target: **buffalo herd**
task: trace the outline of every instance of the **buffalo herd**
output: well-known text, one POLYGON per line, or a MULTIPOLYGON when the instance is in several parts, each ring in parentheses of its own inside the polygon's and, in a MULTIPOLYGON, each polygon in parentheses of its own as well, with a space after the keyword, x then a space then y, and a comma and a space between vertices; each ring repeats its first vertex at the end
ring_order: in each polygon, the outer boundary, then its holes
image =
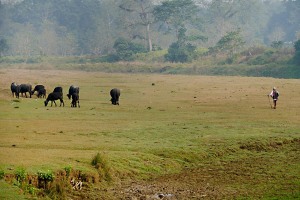
MULTIPOLYGON (((14 82, 12 83, 11 84, 11 88, 12 96, 18 98, 19 98, 21 92, 21 94, 22 98, 25 94, 26 99, 28 97, 27 94, 28 92, 30 99, 35 93, 38 98, 46 98, 46 100, 44 101, 44 105, 47 106, 50 100, 52 106, 53 102, 54 103, 56 107, 57 105, 55 101, 60 99, 60 106, 63 105, 64 107, 63 94, 63 88, 61 87, 55 87, 53 91, 54 92, 49 93, 47 97, 47 99, 46 96, 46 90, 44 85, 36 85, 32 91, 32 85, 30 84, 22 84, 18 85, 18 84, 14 82)), ((69 90, 67 95, 68 99, 71 99, 71 107, 79 107, 80 109, 79 98, 79 87, 74 85, 69 86, 69 90)), ((111 102, 114 105, 119 105, 120 89, 116 88, 114 88, 110 90, 111 102)))

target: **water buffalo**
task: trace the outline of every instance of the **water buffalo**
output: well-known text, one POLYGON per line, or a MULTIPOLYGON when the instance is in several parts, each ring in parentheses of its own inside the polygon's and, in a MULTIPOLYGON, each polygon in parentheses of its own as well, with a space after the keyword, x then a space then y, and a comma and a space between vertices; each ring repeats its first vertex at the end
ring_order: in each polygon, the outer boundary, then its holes
POLYGON ((54 92, 58 92, 63 93, 63 91, 62 87, 54 87, 56 88, 52 91, 54 92))
POLYGON ((73 92, 72 97, 71 107, 77 107, 77 103, 79 108, 80 108, 79 99, 79 94, 78 93, 74 93, 73 92))
POLYGON ((51 93, 50 93, 44 103, 45 105, 46 106, 47 106, 49 101, 51 101, 51 108, 54 101, 55 107, 56 106, 58 105, 56 103, 55 100, 60 100, 60 107, 62 103, 64 107, 64 104, 63 97, 61 92, 53 92, 51 93))
POLYGON ((46 90, 47 89, 43 88, 39 90, 38 89, 37 97, 40 98, 46 98, 46 90))
POLYGON ((73 96, 71 95, 75 93, 79 95, 79 87, 77 86, 71 85, 69 89, 69 93, 67 95, 69 99, 73 96))
POLYGON ((12 83, 11 84, 11 90, 13 98, 15 94, 16 99, 17 98, 19 98, 20 89, 19 85, 18 85, 14 82, 12 83))
POLYGON ((36 85, 32 91, 31 90, 31 94, 32 96, 35 92, 39 93, 39 90, 44 89, 46 88, 42 85, 36 85))
POLYGON ((110 93, 111 97, 111 101, 113 105, 119 105, 119 102, 120 90, 116 88, 115 88, 111 90, 110 93))
POLYGON ((31 97, 32 86, 29 84, 21 84, 20 87, 20 92, 23 97, 24 92, 25 94, 26 99, 27 97, 27 91, 29 93, 30 99, 31 97))

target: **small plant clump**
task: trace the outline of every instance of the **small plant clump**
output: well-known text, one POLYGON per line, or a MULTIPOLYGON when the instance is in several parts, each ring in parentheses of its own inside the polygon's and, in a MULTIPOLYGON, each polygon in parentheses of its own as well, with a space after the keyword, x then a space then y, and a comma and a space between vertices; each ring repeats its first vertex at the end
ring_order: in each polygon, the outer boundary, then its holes
POLYGON ((97 169, 100 176, 101 177, 105 179, 107 181, 111 181, 112 179, 111 175, 110 174, 110 167, 109 167, 107 162, 105 158, 104 160, 103 154, 102 156, 100 153, 97 153, 97 154, 92 160, 91 164, 97 169))
POLYGON ((49 187, 49 183, 53 181, 55 177, 54 178, 54 174, 50 171, 49 170, 46 172, 41 172, 41 171, 37 173, 38 177, 39 187, 44 187, 42 188, 47 189, 49 187))
POLYGON ((16 170, 15 173, 16 179, 18 183, 20 183, 24 182, 27 176, 27 173, 25 169, 24 168, 20 168, 16 170))
POLYGON ((69 177, 72 170, 72 167, 70 166, 68 166, 64 168, 65 172, 66 172, 66 176, 69 177))
POLYGON ((26 187, 26 191, 30 194, 32 195, 36 195, 37 188, 35 188, 35 187, 31 185, 27 185, 26 187))

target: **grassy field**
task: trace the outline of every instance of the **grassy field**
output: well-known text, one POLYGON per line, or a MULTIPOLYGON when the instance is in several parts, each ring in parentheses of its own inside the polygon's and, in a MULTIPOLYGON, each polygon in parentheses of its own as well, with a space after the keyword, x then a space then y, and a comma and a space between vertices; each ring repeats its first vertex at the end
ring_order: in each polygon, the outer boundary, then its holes
MULTIPOLYGON (((174 199, 204 198, 209 199, 292 199, 300 198, 300 110, 299 102, 300 96, 300 79, 285 79, 238 77, 221 77, 143 74, 122 74, 94 72, 50 70, 0 69, 0 168, 7 174, 14 174, 18 168, 24 168, 30 175, 42 170, 60 171, 67 167, 89 174, 100 174, 98 179, 106 179, 91 164, 93 158, 99 153, 105 161, 111 184, 114 189, 101 191, 102 196, 119 199, 130 197, 149 197, 159 192, 170 193, 174 199), (11 96, 10 87, 11 82, 38 84, 46 85, 47 94, 57 86, 63 86, 65 107, 45 107, 42 99, 21 97, 17 99, 11 96), (73 84, 80 86, 80 108, 70 108, 70 102, 66 96, 68 89, 73 84), (277 110, 271 109, 267 95, 275 85, 280 93, 277 110), (110 102, 109 90, 115 87, 121 88, 120 106, 113 106, 110 102), (156 189, 150 190, 149 185, 156 189), (142 187, 139 192, 133 192, 142 187)), ((98 190, 90 186, 80 195, 94 199, 100 198, 98 190)))

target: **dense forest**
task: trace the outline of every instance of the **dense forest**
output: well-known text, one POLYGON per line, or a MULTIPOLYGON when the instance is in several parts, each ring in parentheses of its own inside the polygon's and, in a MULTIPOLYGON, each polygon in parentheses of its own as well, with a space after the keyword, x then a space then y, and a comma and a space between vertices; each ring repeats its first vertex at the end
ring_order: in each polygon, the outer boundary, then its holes
MULTIPOLYGON (((64 0, 0 0, 0 56, 20 56, 24 57, 41 56, 73 56, 92 55, 100 57, 108 56, 107 60, 117 61, 122 60, 132 60, 133 54, 164 50, 168 51, 164 57, 166 61, 177 62, 188 62, 196 58, 195 52, 202 54, 210 52, 210 55, 225 54, 229 62, 234 60, 236 53, 244 51, 249 48, 268 47, 278 48, 287 47, 294 51, 300 38, 300 0, 289 0, 285 1, 273 0, 64 0)), ((253 53, 247 50, 250 55, 253 53)))

